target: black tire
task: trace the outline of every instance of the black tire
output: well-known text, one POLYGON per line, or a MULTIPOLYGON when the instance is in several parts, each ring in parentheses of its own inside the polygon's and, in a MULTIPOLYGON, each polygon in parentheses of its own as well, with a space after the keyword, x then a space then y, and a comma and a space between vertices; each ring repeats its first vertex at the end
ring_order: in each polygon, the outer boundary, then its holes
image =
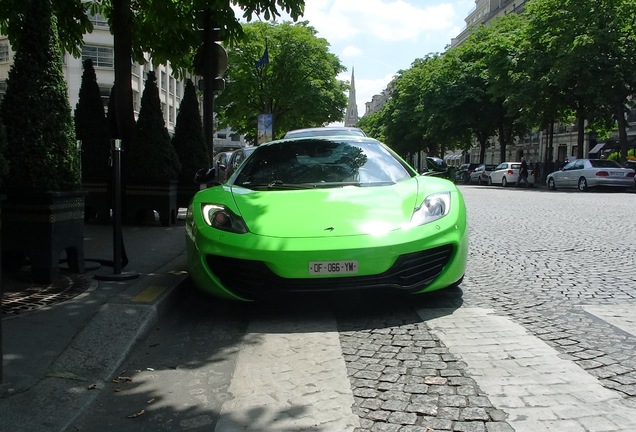
POLYGON ((491 186, 493 185, 492 179, 489 177, 488 180, 488 185, 491 186))
POLYGON ((548 181, 548 189, 553 191, 557 189, 556 186, 554 179, 551 177, 548 181))
POLYGON ((578 181, 578 190, 582 192, 584 192, 588 190, 588 185, 586 180, 585 177, 581 177, 578 181))
POLYGON ((506 187, 508 186, 508 182, 505 176, 503 177, 502 178, 502 187, 506 187))

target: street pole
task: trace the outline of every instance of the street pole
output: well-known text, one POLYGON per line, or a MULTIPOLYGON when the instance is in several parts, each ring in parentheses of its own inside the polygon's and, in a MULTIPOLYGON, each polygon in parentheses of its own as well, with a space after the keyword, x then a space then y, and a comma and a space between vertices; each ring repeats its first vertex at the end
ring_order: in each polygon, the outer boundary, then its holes
POLYGON ((214 126, 214 92, 215 66, 214 45, 215 41, 213 40, 214 30, 211 9, 206 9, 204 13, 204 29, 203 52, 203 80, 204 84, 203 95, 203 118, 204 136, 206 147, 211 154, 209 155, 210 159, 214 156, 213 140, 214 126))
POLYGON ((122 139, 113 139, 111 148, 113 179, 113 206, 112 210, 113 228, 113 274, 96 274, 94 278, 100 280, 127 280, 136 278, 140 276, 138 272, 122 272, 122 261, 123 239, 121 217, 121 167, 122 139))

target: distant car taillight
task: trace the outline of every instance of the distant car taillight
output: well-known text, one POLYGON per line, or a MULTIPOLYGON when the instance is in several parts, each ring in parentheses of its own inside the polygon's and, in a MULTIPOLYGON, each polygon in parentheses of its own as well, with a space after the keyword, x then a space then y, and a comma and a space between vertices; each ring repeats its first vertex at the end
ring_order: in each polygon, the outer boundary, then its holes
POLYGON ((507 172, 507 174, 512 175, 513 174, 513 170, 511 169, 510 168, 507 172))
POLYGON ((609 176, 609 172, 605 171, 599 171, 594 175, 598 176, 605 177, 609 176))
POLYGON ((632 172, 627 173, 626 177, 631 178, 635 177, 636 174, 632 171, 632 172))

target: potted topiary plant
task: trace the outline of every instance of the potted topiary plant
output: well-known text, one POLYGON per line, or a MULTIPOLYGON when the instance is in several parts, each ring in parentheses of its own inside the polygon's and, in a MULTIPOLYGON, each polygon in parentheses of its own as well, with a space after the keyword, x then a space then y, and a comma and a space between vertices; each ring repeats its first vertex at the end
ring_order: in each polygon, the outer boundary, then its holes
POLYGON ((128 223, 138 223, 144 221, 144 215, 151 211, 156 211, 159 215, 161 224, 165 226, 176 223, 177 205, 176 201, 178 176, 181 168, 178 156, 173 145, 163 117, 155 73, 151 70, 147 76, 142 96, 140 110, 136 128, 136 135, 133 147, 129 149, 126 161, 125 212, 124 220, 128 223))
POLYGON ((6 155, 10 170, 3 178, 2 191, 6 198, 2 214, 2 242, 3 256, 17 266, 29 258, 32 278, 37 282, 50 283, 58 278, 61 253, 65 251, 70 271, 84 272, 83 242, 84 194, 80 188, 79 160, 71 111, 67 97, 67 88, 62 68, 62 55, 59 45, 55 18, 49 1, 39 2, 32 1, 25 17, 22 32, 16 39, 16 54, 7 81, 7 89, 0 108, 0 115, 5 128, 7 143, 6 155))
POLYGON ((110 210, 112 206, 111 177, 111 169, 109 165, 110 149, 109 126, 95 72, 91 58, 83 61, 84 70, 79 92, 79 97, 74 114, 74 118, 76 138, 81 146, 81 167, 82 189, 87 192, 85 207, 85 213, 86 219, 96 219, 106 221, 110 219, 110 210))
POLYGON ((178 179, 178 186, 177 203, 178 207, 186 207, 193 196, 200 188, 199 184, 194 182, 195 173, 199 170, 209 166, 208 154, 204 138, 201 114, 194 84, 187 78, 185 85, 184 93, 176 121, 175 130, 172 142, 181 163, 181 169, 178 179))

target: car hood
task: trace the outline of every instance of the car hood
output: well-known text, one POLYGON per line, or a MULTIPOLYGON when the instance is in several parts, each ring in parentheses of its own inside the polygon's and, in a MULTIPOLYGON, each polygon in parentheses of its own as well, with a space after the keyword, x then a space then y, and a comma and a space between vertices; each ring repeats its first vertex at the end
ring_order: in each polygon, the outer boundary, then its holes
POLYGON ((233 197, 238 210, 251 232, 258 235, 286 238, 299 238, 346 236, 365 234, 377 234, 397 229, 410 221, 414 209, 418 204, 418 180, 410 179, 391 186, 330 188, 320 189, 255 191, 239 187, 232 187, 233 197))

